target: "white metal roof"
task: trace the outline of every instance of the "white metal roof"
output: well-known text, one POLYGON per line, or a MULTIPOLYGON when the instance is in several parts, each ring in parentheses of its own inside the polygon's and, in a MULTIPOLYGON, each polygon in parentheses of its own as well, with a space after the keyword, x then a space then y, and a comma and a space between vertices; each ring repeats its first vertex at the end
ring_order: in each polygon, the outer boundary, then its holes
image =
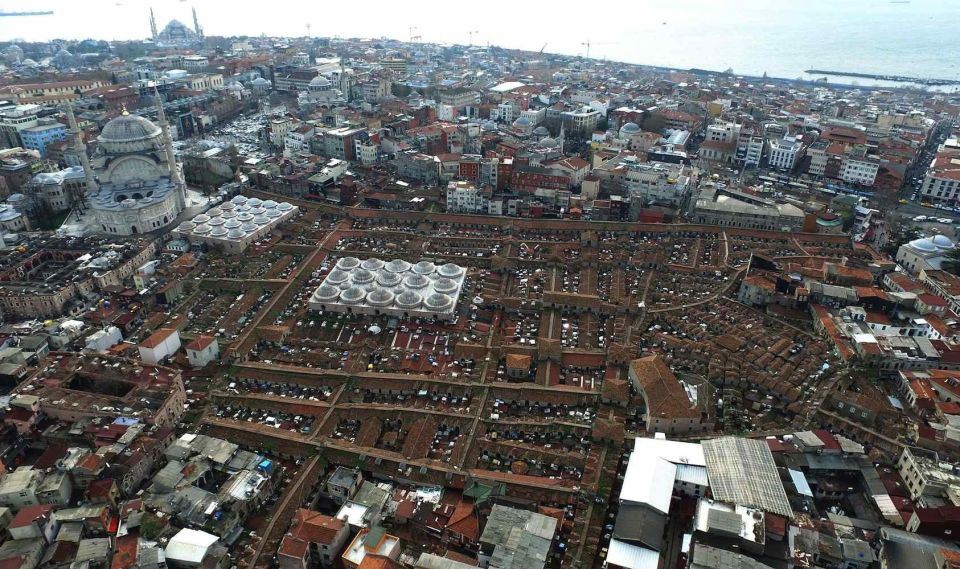
POLYGON ((203 558, 210 546, 217 542, 219 538, 216 536, 202 531, 186 528, 179 531, 170 541, 165 550, 166 558, 173 561, 179 561, 184 563, 199 564, 203 558))
POLYGON ((676 464, 706 465, 703 448, 700 444, 652 438, 636 438, 634 448, 634 453, 656 456, 676 464))
POLYGON ((670 504, 677 467, 671 462, 655 456, 634 454, 628 464, 620 496, 621 501, 626 501, 641 504, 646 504, 665 514, 669 513, 670 504))
POLYGON ((655 551, 642 547, 623 542, 613 538, 610 542, 606 559, 607 563, 628 569, 657 569, 659 561, 659 553, 655 551))
POLYGON ((628 464, 620 497, 622 501, 648 505, 664 513, 668 513, 675 480, 706 486, 708 481, 703 450, 700 444, 666 440, 662 438, 637 438, 635 442, 634 450, 628 464))
POLYGON ((808 482, 802 472, 794 469, 788 469, 789 474, 799 494, 810 497, 814 495, 813 494, 808 482))

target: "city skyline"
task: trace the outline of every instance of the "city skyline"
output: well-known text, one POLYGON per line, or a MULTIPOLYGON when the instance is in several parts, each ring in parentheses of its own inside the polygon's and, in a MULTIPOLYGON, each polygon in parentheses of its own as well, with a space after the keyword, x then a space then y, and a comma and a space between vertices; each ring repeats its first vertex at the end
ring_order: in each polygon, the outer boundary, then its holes
POLYGON ((127 40, 149 38, 149 9, 153 7, 159 28, 176 18, 190 26, 194 7, 208 36, 306 36, 308 23, 313 37, 387 37, 404 41, 416 36, 426 43, 487 45, 571 55, 586 55, 586 42, 591 42, 590 56, 632 63, 684 68, 696 67, 720 71, 730 68, 739 73, 795 78, 811 67, 926 77, 960 78, 960 46, 953 42, 951 22, 960 21, 960 3, 937 0, 918 0, 907 3, 852 0, 842 3, 819 0, 803 3, 772 3, 761 0, 743 0, 730 4, 738 9, 716 12, 708 0, 690 0, 646 6, 635 2, 617 1, 605 4, 603 10, 553 19, 541 5, 493 3, 466 16, 449 14, 444 3, 427 3, 412 11, 407 5, 377 0, 369 4, 370 18, 354 18, 351 5, 303 5, 291 0, 276 0, 268 11, 251 2, 225 3, 219 1, 131 0, 97 2, 111 13, 89 12, 86 4, 57 0, 48 0, 41 5, 17 0, 5 10, 50 9, 56 13, 50 17, 0 18, 0 37, 43 41, 57 38, 127 40), (596 19, 595 27, 583 26, 583 17, 596 19))

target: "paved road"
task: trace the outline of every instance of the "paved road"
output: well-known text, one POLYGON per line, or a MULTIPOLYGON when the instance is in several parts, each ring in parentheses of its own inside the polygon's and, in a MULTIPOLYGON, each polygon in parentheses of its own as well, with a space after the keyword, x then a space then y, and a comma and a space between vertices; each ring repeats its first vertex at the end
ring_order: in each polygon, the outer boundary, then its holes
POLYGON ((960 214, 947 210, 937 208, 921 206, 919 203, 901 204, 895 209, 895 213, 911 217, 919 215, 924 215, 938 217, 950 217, 956 221, 960 219, 960 214))

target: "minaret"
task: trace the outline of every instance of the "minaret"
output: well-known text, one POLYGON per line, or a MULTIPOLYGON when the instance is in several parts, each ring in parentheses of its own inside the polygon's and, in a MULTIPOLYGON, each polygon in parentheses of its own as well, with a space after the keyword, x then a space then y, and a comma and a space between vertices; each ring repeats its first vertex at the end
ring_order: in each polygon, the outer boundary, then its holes
POLYGON ((203 32, 201 27, 199 23, 195 7, 192 7, 192 12, 195 30, 196 34, 199 38, 203 38, 203 32))
POLYGON ((67 102, 65 105, 65 111, 68 119, 69 133, 72 139, 74 150, 78 153, 84 173, 87 191, 92 192, 98 190, 98 185, 95 179, 83 139, 81 130, 79 129, 71 103, 67 102))
POLYGON ((177 164, 173 147, 173 143, 163 107, 163 102, 155 86, 155 99, 158 110, 158 125, 161 128, 163 139, 165 155, 169 170, 171 182, 175 185, 175 190, 177 193, 178 207, 180 211, 184 210, 186 203, 185 188, 185 184, 182 178, 180 170, 177 164))
POLYGON ((155 17, 152 7, 150 9, 150 20, 151 36, 154 43, 156 43, 158 35, 155 17))
POLYGON ((559 135, 558 140, 559 147, 562 153, 564 152, 565 136, 565 126, 561 116, 561 127, 559 135))

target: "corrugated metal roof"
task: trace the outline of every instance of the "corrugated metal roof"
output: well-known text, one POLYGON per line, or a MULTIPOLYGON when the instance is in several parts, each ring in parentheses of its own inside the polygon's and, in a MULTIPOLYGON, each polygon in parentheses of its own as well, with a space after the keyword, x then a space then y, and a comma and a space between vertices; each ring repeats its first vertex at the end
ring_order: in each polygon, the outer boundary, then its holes
POLYGON ((793 512, 781 481, 769 447, 765 441, 733 437, 723 437, 702 442, 710 484, 714 497, 719 500, 739 505, 752 507, 791 518, 793 517, 793 512))
POLYGON ((707 486, 708 482, 707 469, 703 466, 684 464, 678 464, 676 470, 675 479, 679 481, 702 486, 707 486))

